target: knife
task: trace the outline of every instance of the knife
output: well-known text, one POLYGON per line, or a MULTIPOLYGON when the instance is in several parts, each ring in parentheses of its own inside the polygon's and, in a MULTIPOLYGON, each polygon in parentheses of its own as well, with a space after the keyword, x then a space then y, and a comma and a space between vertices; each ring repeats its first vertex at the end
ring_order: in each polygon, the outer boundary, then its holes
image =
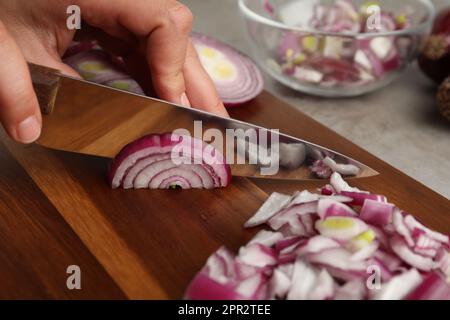
POLYGON ((305 158, 328 156, 340 164, 349 164, 359 167, 359 172, 356 177, 369 177, 379 174, 375 170, 351 158, 334 151, 298 138, 281 133, 277 130, 265 128, 233 119, 223 117, 199 110, 183 106, 70 77, 62 74, 57 70, 29 63, 32 80, 43 115, 43 124, 41 136, 36 143, 47 148, 103 157, 112 158, 128 143, 150 133, 163 133, 181 129, 188 130, 190 134, 212 144, 223 152, 226 159, 234 159, 230 165, 233 176, 291 180, 313 180, 318 178, 310 171, 310 163, 305 158), (262 151, 255 155, 277 155, 281 160, 278 170, 266 170, 271 164, 253 159, 255 151, 262 151), (251 143, 247 143, 246 132, 255 132, 258 138, 251 143), (211 138, 211 132, 222 135, 223 139, 211 138), (289 165, 284 164, 283 159, 289 158, 289 165), (238 130, 242 135, 235 134, 238 130))

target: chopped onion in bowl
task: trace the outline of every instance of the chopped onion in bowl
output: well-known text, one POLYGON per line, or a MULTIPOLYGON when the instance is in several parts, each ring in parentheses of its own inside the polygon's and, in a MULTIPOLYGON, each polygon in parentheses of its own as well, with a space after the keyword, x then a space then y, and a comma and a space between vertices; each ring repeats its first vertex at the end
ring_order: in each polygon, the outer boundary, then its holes
POLYGON ((411 216, 404 213, 393 204, 388 204, 385 196, 368 193, 349 186, 338 173, 334 173, 326 196, 303 191, 290 196, 277 193, 272 195, 246 226, 250 228, 264 223, 268 229, 260 232, 234 256, 223 248, 211 256, 202 270, 193 280, 185 296, 191 299, 214 299, 218 297, 225 299, 318 299, 450 299, 450 256, 448 236, 429 229, 411 216), (201 286, 205 286, 206 293, 200 292, 201 286))
POLYGON ((341 0, 328 3, 317 2, 312 4, 311 8, 305 5, 301 7, 281 6, 278 13, 272 8, 271 17, 289 26, 307 30, 314 30, 312 32, 287 30, 282 32, 278 40, 275 59, 268 59, 269 68, 296 80, 301 84, 319 86, 324 88, 337 87, 345 88, 373 83, 386 76, 386 74, 400 67, 407 58, 408 45, 402 44, 400 36, 375 36, 379 32, 402 30, 410 27, 414 12, 407 8, 400 10, 395 14, 381 9, 379 23, 375 26, 372 22, 372 15, 367 13, 368 5, 363 3, 359 8, 352 0, 341 0), (327 35, 315 34, 314 31, 333 34, 327 35), (302 14, 297 14, 293 10, 302 10, 302 14), (360 37, 354 35, 359 33, 360 37))

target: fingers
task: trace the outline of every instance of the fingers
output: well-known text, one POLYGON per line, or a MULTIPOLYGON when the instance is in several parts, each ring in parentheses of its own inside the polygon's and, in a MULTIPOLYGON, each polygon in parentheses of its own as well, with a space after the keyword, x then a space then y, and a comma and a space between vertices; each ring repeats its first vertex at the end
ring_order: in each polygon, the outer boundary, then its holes
POLYGON ((9 34, 4 24, 0 20, 0 62, 0 96, 0 121, 7 132, 14 140, 24 143, 30 143, 36 140, 40 134, 42 121, 38 102, 32 86, 30 74, 25 60, 19 48, 13 39, 9 34))
POLYGON ((222 116, 229 117, 228 113, 218 95, 213 82, 201 64, 201 63, 195 49, 189 40, 187 51, 185 64, 183 70, 187 95, 192 105, 209 112, 215 113, 222 116))
MULTIPOLYGON (((92 1, 80 0, 82 11, 87 13, 84 17, 85 21, 93 27, 101 29, 110 35, 130 43, 130 34, 133 34, 138 41, 145 56, 151 76, 152 87, 160 98, 179 104, 190 105, 227 116, 227 112, 219 98, 211 79, 201 65, 193 47, 188 39, 191 32, 193 16, 189 9, 181 3, 171 0, 154 0, 150 1, 140 0, 131 1, 127 0, 118 0, 113 2, 104 0, 92 1)), ((128 66, 136 67, 131 58, 124 56, 128 66)), ((148 82, 149 76, 140 77, 140 84, 148 82)), ((141 70, 145 70, 144 66, 140 66, 141 70)), ((123 51, 123 47, 119 48, 123 51)))
POLYGON ((187 7, 173 0, 137 0, 133 1, 125 0, 110 1, 104 0, 93 1, 85 0, 79 0, 86 23, 124 41, 130 41, 129 33, 139 40, 142 52, 145 56, 151 76, 153 87, 160 98, 176 103, 180 103, 185 92, 185 84, 182 70, 185 62, 187 44, 192 24, 192 15, 187 7))
POLYGON ((173 102, 189 105, 186 95, 186 86, 183 74, 183 69, 185 62, 187 46, 193 18, 191 12, 182 4, 176 3, 169 6, 167 11, 168 19, 157 27, 154 31, 150 33, 146 47, 147 58, 152 78, 153 87, 160 98, 173 102))

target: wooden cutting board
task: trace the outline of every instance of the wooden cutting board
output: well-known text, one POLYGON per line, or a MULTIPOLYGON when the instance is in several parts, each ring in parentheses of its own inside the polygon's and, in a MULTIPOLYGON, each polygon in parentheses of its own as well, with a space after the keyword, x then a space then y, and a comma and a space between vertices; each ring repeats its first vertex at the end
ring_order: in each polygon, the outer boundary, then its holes
MULTIPOLYGON (((278 182, 235 178, 229 188, 210 191, 187 191, 111 190, 105 180, 108 159, 91 157, 50 150, 36 145, 27 146, 17 145, 1 134, 0 139, 0 298, 55 298, 72 299, 115 298, 181 298, 188 283, 205 262, 208 256, 223 244, 234 250, 248 241, 257 230, 245 230, 241 227, 272 191, 288 192, 319 187, 322 183, 278 182), (81 290, 69 290, 66 286, 68 265, 78 265, 81 270, 81 290)), ((442 232, 450 233, 450 201, 439 195, 269 94, 265 93, 245 106, 231 110, 233 117, 267 127, 280 128, 285 132, 334 149, 362 161, 382 173, 378 176, 352 182, 355 186, 387 195, 389 200, 415 215, 426 224, 442 232)), ((75 96, 84 92, 73 92, 75 96)))

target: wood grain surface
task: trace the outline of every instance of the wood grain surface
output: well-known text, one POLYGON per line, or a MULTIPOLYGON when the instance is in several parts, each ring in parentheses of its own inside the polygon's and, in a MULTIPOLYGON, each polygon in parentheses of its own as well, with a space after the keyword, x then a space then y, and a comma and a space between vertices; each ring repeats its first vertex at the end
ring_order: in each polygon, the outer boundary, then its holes
MULTIPOLYGON (((110 299, 166 299, 181 298, 184 290, 196 272, 201 268, 208 256, 220 246, 225 245, 235 250, 249 240, 257 230, 245 230, 241 227, 272 191, 292 192, 296 190, 313 189, 321 185, 316 182, 282 182, 234 178, 231 186, 225 189, 208 191, 194 190, 185 191, 111 190, 105 180, 108 159, 52 150, 36 145, 24 146, 13 143, 2 133, 0 137, 0 298, 17 298, 110 299), (70 265, 79 265, 82 273, 82 290, 68 290, 66 286, 66 268, 70 265)), ((411 213, 428 225, 442 232, 450 233, 450 201, 444 198, 311 119, 266 92, 246 106, 230 110, 233 117, 256 124, 280 129, 285 132, 337 150, 364 162, 380 172, 379 176, 352 181, 358 187, 387 195, 390 200, 411 213)), ((133 116, 124 112, 124 117, 133 116)), ((84 92, 74 92, 75 96, 84 92)))

